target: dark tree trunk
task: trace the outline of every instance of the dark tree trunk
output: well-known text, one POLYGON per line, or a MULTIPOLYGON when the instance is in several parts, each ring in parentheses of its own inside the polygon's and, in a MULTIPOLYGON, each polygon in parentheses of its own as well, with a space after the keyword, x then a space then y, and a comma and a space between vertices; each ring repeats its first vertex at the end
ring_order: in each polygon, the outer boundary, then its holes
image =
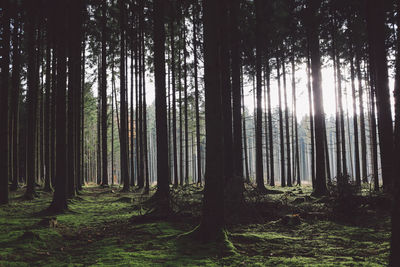
POLYGON ((46 79, 45 94, 44 117, 44 127, 45 135, 44 133, 45 161, 45 181, 44 190, 47 192, 52 192, 51 183, 50 169, 54 167, 50 165, 50 96, 51 82, 50 84, 51 79, 50 75, 51 71, 51 49, 50 28, 50 24, 48 20, 46 26, 47 31, 46 42, 46 79))
POLYGON ((57 57, 56 52, 57 48, 56 39, 56 33, 52 34, 53 47, 52 51, 51 82, 51 87, 50 118, 50 158, 51 156, 50 162, 51 168, 50 173, 51 177, 51 183, 54 187, 56 182, 55 176, 56 164, 55 145, 56 147, 56 102, 57 80, 57 57))
MULTIPOLYGON (((19 38, 20 30, 20 22, 17 8, 14 5, 14 19, 13 42, 13 52, 11 86, 11 101, 10 106, 11 110, 12 128, 11 127, 12 134, 12 184, 10 188, 12 190, 17 190, 19 181, 20 171, 20 165, 19 161, 20 147, 19 140, 20 136, 19 129, 19 116, 20 112, 19 108, 20 96, 20 74, 21 70, 20 57, 20 36, 19 38)), ((46 173, 48 172, 46 169, 46 173)))
POLYGON ((364 183, 368 183, 367 168, 367 153, 366 134, 365 123, 364 98, 364 89, 362 86, 362 79, 360 61, 360 53, 358 46, 360 45, 357 45, 356 50, 356 63, 355 61, 358 81, 359 97, 360 123, 361 148, 361 172, 362 182, 364 183))
POLYGON ((292 87, 293 107, 294 111, 293 109, 294 124, 292 127, 294 128, 295 140, 295 149, 294 153, 295 161, 295 168, 297 181, 297 185, 301 185, 300 164, 299 148, 298 135, 298 129, 297 108, 297 99, 295 75, 295 64, 294 49, 294 45, 292 48, 291 66, 292 68, 292 87))
POLYGON ((350 45, 350 52, 351 84, 352 89, 353 111, 353 116, 354 138, 354 146, 355 168, 355 174, 356 184, 357 186, 361 186, 360 162, 359 148, 358 129, 358 123, 357 108, 356 97, 355 78, 354 57, 353 46, 351 42, 350 45))
POLYGON ((343 102, 342 97, 343 99, 342 88, 342 84, 341 79, 342 81, 341 72, 341 65, 339 56, 338 55, 336 63, 337 71, 337 87, 338 91, 337 92, 338 102, 339 112, 341 139, 341 148, 342 156, 341 154, 342 164, 342 173, 338 178, 338 184, 341 185, 344 183, 347 183, 348 178, 347 161, 346 149, 345 128, 344 117, 343 102))
POLYGON ((280 71, 280 62, 278 58, 276 60, 277 69, 278 89, 279 107, 278 105, 279 119, 279 124, 280 144, 280 154, 281 174, 281 186, 284 187, 286 186, 285 172, 285 168, 284 147, 284 132, 282 108, 282 96, 281 92, 280 71))
POLYGON ((287 170, 287 176, 286 178, 287 184, 290 188, 292 185, 291 159, 290 142, 290 134, 289 115, 287 99, 286 72, 285 60, 286 59, 282 58, 282 67, 284 94, 284 105, 286 132, 286 150, 287 170))
POLYGON ((388 74, 387 59, 385 45, 386 36, 385 35, 385 22, 384 3, 368 0, 367 3, 367 20, 368 36, 370 48, 370 67, 374 72, 375 87, 378 121, 380 150, 382 170, 382 177, 384 190, 390 190, 393 182, 394 157, 393 128, 388 80, 388 74))
POLYGON ((311 79, 311 60, 309 48, 308 47, 307 56, 307 78, 308 96, 309 108, 310 138, 311 140, 310 144, 311 148, 311 154, 310 152, 311 160, 310 158, 311 164, 310 163, 311 172, 311 179, 313 188, 315 188, 315 152, 314 121, 314 117, 312 108, 313 102, 312 88, 311 79))
POLYGON ((108 169, 107 156, 107 66, 106 59, 107 61, 106 55, 107 37, 106 33, 107 29, 106 30, 107 10, 107 1, 103 0, 102 6, 101 33, 101 73, 102 71, 101 80, 102 78, 101 87, 101 103, 102 101, 101 107, 102 107, 101 111, 102 115, 101 124, 101 133, 102 141, 101 139, 102 149, 102 173, 101 177, 103 186, 108 186, 108 172, 107 167, 108 169))
POLYGON ((220 56, 220 38, 221 36, 219 18, 219 12, 220 5, 223 5, 222 1, 206 0, 203 2, 204 42, 205 76, 206 133, 207 150, 206 155, 206 170, 202 220, 197 230, 199 238, 208 241, 223 238, 224 217, 223 188, 223 167, 220 163, 223 162, 223 119, 222 100, 221 98, 222 92, 220 76, 221 72, 219 62, 220 56))
MULTIPOLYGON (((10 13, 11 5, 8 0, 5 0, 2 5, 2 23, 3 27, 1 36, 2 42, 2 62, 1 67, 2 71, 0 79, 1 79, 0 94, 0 204, 7 204, 8 202, 9 189, 8 180, 9 176, 8 155, 8 107, 9 75, 9 64, 10 60, 9 56, 10 52, 10 13)), ((29 40, 33 46, 33 24, 28 29, 30 39, 29 40)), ((29 14, 29 22, 32 22, 34 14, 29 14)), ((34 47, 29 49, 29 57, 33 51, 34 47)), ((33 88, 29 88, 29 92, 31 92, 33 88)), ((34 100, 30 98, 31 102, 34 100)))
POLYGON ((400 1, 397 0, 397 42, 396 67, 394 95, 395 97, 395 149, 396 163, 395 161, 396 170, 395 168, 396 179, 394 182, 394 200, 392 212, 392 217, 391 221, 392 225, 391 246, 391 250, 389 260, 389 266, 400 266, 400 257, 398 253, 400 250, 400 183, 399 179, 400 169, 399 161, 400 153, 400 49, 400 8, 400 1))
POLYGON ((155 72, 156 108, 156 121, 157 143, 157 195, 160 197, 159 208, 164 210, 169 208, 169 178, 168 149, 167 120, 166 94, 165 73, 165 40, 164 13, 164 0, 154 0, 154 56, 155 60, 154 62, 155 72))
MULTIPOLYGON (((75 80, 76 79, 75 70, 74 40, 73 31, 72 32, 74 21, 71 20, 69 26, 72 30, 68 29, 68 46, 67 50, 68 56, 68 79, 67 110, 68 108, 67 117, 67 197, 72 199, 75 195, 75 163, 74 165, 75 157, 75 148, 74 141, 75 137, 74 112, 76 87, 75 80)), ((68 16, 72 16, 74 12, 70 8, 68 11, 68 16)))
MULTIPOLYGON (((178 53, 178 94, 179 100, 178 104, 179 108, 179 166, 178 164, 179 170, 179 183, 182 187, 184 181, 183 174, 183 140, 182 109, 182 80, 181 73, 182 75, 181 68, 182 63, 181 60, 181 55, 182 45, 181 40, 183 39, 182 36, 182 25, 181 21, 182 17, 182 14, 178 14, 177 25, 179 32, 178 53)), ((179 11, 177 12, 181 13, 181 8, 179 5, 179 11)))
POLYGON ((256 20, 256 84, 257 82, 256 89, 257 100, 256 111, 256 181, 258 190, 265 191, 264 178, 263 164, 262 143, 262 67, 261 69, 262 55, 262 17, 261 10, 262 8, 260 0, 255 0, 256 20))
POLYGON ((53 196, 53 200, 48 210, 54 212, 59 212, 67 209, 67 156, 66 152, 67 148, 66 123, 67 116, 66 111, 66 51, 67 22, 66 5, 63 1, 58 3, 54 3, 56 12, 55 19, 57 27, 56 36, 57 74, 57 86, 55 104, 56 119, 55 123, 56 129, 56 151, 55 182, 55 191, 53 196))
MULTIPOLYGON (((247 138, 246 121, 246 117, 244 104, 242 104, 242 111, 243 117, 242 115, 243 121, 243 146, 244 152, 245 172, 245 182, 249 184, 250 182, 249 173, 248 148, 247 144, 248 144, 247 138)), ((241 75, 240 73, 241 79, 241 91, 242 103, 244 103, 244 95, 243 86, 244 88, 243 81, 243 71, 241 66, 241 75)))
POLYGON ((26 198, 31 199, 35 197, 35 167, 36 149, 37 117, 38 89, 38 77, 36 77, 36 57, 35 48, 36 44, 35 37, 35 26, 36 22, 35 18, 36 14, 36 7, 31 6, 31 4, 27 4, 27 8, 28 12, 27 19, 28 51, 28 81, 27 104, 27 130, 29 133, 27 136, 27 189, 25 194, 26 198))
MULTIPOLYGON (((198 27, 197 29, 198 11, 198 5, 194 2, 193 9, 193 34, 194 66, 193 65, 194 71, 194 79, 195 93, 196 127, 196 133, 197 163, 197 183, 202 185, 202 173, 201 169, 202 163, 201 154, 200 123, 199 100, 198 77, 198 73, 197 42, 197 35, 198 27)), ((239 85, 239 96, 240 94, 240 83, 239 85)))
POLYGON ((172 90, 172 110, 173 114, 172 118, 173 130, 173 159, 174 181, 174 186, 178 186, 178 174, 177 153, 177 143, 176 130, 177 132, 176 125, 176 98, 175 65, 175 45, 174 24, 174 17, 172 17, 171 20, 170 24, 171 38, 171 60, 172 90))
POLYGON ((310 51, 312 75, 313 79, 312 83, 314 100, 314 109, 315 131, 316 164, 316 176, 314 192, 315 195, 324 195, 327 193, 326 182, 326 178, 324 156, 324 121, 325 119, 323 105, 323 97, 321 85, 321 63, 319 41, 319 24, 317 20, 317 13, 321 4, 321 0, 309 0, 308 3, 309 18, 308 33, 308 40, 310 51))
MULTIPOLYGON (((335 128, 336 134, 335 132, 336 140, 336 178, 338 182, 341 178, 342 174, 341 155, 341 148, 340 117, 341 111, 340 113, 339 102, 338 90, 337 67, 336 43, 335 40, 336 40, 335 36, 334 26, 332 26, 331 35, 332 33, 332 52, 333 68, 334 76, 335 98, 335 106, 336 110, 335 115, 335 128)), ((334 21, 331 23, 334 24, 334 21)))
POLYGON ((184 72, 184 102, 185 110, 184 112, 185 142, 185 184, 189 184, 189 159, 188 130, 188 98, 187 69, 187 56, 186 39, 186 35, 185 20, 184 18, 183 35, 183 44, 184 72))
POLYGON ((269 142, 269 149, 270 169, 270 184, 271 186, 275 186, 275 182, 274 161, 274 146, 273 133, 272 118, 271 101, 271 97, 270 76, 270 71, 269 58, 266 62, 267 88, 267 92, 268 112, 268 122, 269 142))
POLYGON ((128 161, 128 154, 127 150, 128 146, 127 139, 127 131, 126 102, 125 71, 125 0, 119 0, 120 16, 120 31, 121 37, 120 44, 121 48, 120 63, 120 115, 121 119, 120 128, 121 144, 120 148, 121 174, 121 178, 123 182, 123 191, 129 191, 129 184, 128 161))

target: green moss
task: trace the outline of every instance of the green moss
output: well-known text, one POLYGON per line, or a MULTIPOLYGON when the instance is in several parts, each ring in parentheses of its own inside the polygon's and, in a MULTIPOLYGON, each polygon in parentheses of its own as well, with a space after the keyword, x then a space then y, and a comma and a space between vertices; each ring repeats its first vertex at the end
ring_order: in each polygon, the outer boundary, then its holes
MULTIPOLYGON (((386 266, 389 251, 390 223, 387 214, 375 213, 359 217, 361 224, 346 224, 328 220, 303 219, 299 226, 282 225, 278 220, 259 224, 241 225, 229 228, 229 232, 223 232, 218 242, 202 243, 190 238, 182 238, 182 234, 187 233, 194 228, 193 224, 182 222, 168 222, 162 221, 147 223, 133 223, 130 217, 140 214, 140 210, 133 207, 140 206, 138 201, 144 198, 138 193, 120 193, 117 188, 100 189, 96 187, 86 187, 79 197, 69 201, 69 211, 64 214, 57 215, 57 228, 48 228, 37 226, 41 218, 38 213, 46 208, 51 202, 51 195, 39 191, 40 197, 31 201, 21 200, 22 190, 12 194, 11 204, 0 207, 0 266, 225 266, 386 266), (117 199, 133 199, 133 203, 117 199)), ((297 207, 318 210, 323 208, 323 204, 303 203, 297 207)), ((290 193, 268 196, 273 201, 281 201, 283 196, 293 198, 290 193)), ((278 212, 296 212, 292 206, 280 206, 278 212)), ((308 195, 311 191, 310 187, 302 187, 300 195, 308 195)), ((299 196, 299 188, 284 188, 283 192, 294 192, 299 196)))

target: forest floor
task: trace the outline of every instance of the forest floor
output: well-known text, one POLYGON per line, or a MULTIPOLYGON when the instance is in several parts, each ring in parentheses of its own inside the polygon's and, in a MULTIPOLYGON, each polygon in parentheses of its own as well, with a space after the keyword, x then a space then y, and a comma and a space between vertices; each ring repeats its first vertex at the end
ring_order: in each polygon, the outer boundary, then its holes
POLYGON ((157 221, 144 221, 136 218, 146 212, 141 203, 147 198, 139 192, 121 193, 117 187, 107 188, 88 186, 74 199, 69 201, 69 212, 51 217, 46 217, 39 214, 51 203, 51 194, 38 190, 39 197, 31 201, 22 199, 23 190, 12 193, 11 204, 0 207, 0 266, 386 266, 388 261, 390 230, 390 202, 383 196, 364 191, 363 196, 353 196, 341 202, 332 197, 316 198, 310 196, 311 187, 275 188, 277 194, 261 196, 250 187, 246 190, 247 208, 253 210, 251 218, 228 224, 228 237, 235 248, 228 254, 218 244, 203 244, 177 237, 191 230, 198 224, 201 204, 201 188, 194 186, 175 189, 173 195, 179 212, 167 220, 157 221))

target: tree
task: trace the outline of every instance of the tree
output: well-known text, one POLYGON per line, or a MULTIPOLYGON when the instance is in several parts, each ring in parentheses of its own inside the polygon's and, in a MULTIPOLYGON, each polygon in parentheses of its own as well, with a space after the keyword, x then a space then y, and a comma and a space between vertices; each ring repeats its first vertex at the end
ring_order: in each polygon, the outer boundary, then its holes
POLYGON ((38 86, 36 74, 36 60, 35 51, 36 43, 35 38, 36 12, 36 8, 30 4, 27 4, 27 17, 28 21, 27 25, 28 45, 28 81, 27 104, 28 113, 27 116, 27 128, 29 132, 27 136, 27 158, 31 160, 27 160, 27 189, 25 195, 26 199, 33 199, 35 196, 35 179, 36 175, 35 168, 36 139, 35 141, 37 130, 37 114, 38 92, 38 86))
POLYGON ((120 150, 121 170, 121 174, 124 186, 122 191, 129 191, 129 184, 128 161, 128 154, 127 150, 128 146, 127 137, 127 123, 126 104, 125 69, 125 0, 119 0, 120 20, 120 31, 121 37, 120 44, 121 48, 120 61, 120 114, 121 119, 120 134, 121 146, 120 150))
POLYGON ((67 133, 66 124, 67 115, 66 111, 66 56, 67 42, 66 38, 67 32, 67 8, 66 3, 61 1, 57 3, 52 3, 53 7, 56 11, 54 22, 57 30, 55 31, 57 63, 57 83, 55 105, 56 119, 55 123, 56 129, 56 150, 55 183, 55 190, 52 202, 47 210, 55 213, 61 212, 67 209, 67 193, 66 189, 67 185, 67 156, 66 152, 67 148, 66 131, 67 133))
POLYGON ((107 5, 107 0, 103 0, 102 5, 102 13, 101 30, 102 28, 101 37, 101 73, 102 71, 101 77, 102 81, 101 82, 101 130, 102 142, 101 140, 102 146, 102 186, 108 186, 108 173, 107 166, 108 168, 107 159, 107 74, 106 49, 107 43, 106 39, 107 35, 106 35, 107 5))
POLYGON ((21 58, 20 51, 21 48, 20 43, 20 29, 19 6, 16 4, 14 4, 13 9, 14 18, 13 37, 12 43, 13 43, 12 69, 11 86, 11 99, 10 103, 12 124, 10 129, 12 138, 12 155, 10 167, 12 168, 12 184, 9 190, 17 190, 18 186, 18 181, 20 172, 19 155, 19 151, 20 147, 19 143, 20 135, 20 127, 19 126, 20 122, 19 118, 20 110, 20 94, 21 90, 20 81, 21 66, 20 59, 21 58))
POLYGON ((240 63, 241 65, 240 56, 240 41, 241 43, 240 32, 238 22, 238 17, 240 5, 240 0, 235 0, 230 2, 230 19, 231 57, 232 86, 232 102, 233 124, 233 168, 234 166, 233 175, 234 175, 232 183, 235 183, 241 196, 244 189, 243 176, 243 162, 242 123, 242 116, 241 109, 242 105, 241 96, 241 84, 240 63))
POLYGON ((156 103, 156 120, 157 142, 157 191, 156 193, 160 200, 159 204, 160 204, 159 208, 165 211, 169 208, 169 173, 170 175, 168 160, 168 147, 167 124, 166 90, 165 77, 165 38, 164 15, 164 0, 154 0, 154 51, 154 66, 156 103))
POLYGON ((392 217, 391 221, 392 225, 391 246, 391 250, 389 260, 389 266, 396 266, 400 265, 400 257, 398 253, 400 249, 400 183, 399 178, 400 170, 400 166, 398 162, 400 155, 400 49, 400 35, 399 37, 400 29, 400 1, 397 0, 397 41, 396 45, 397 49, 396 60, 396 67, 394 95, 395 99, 395 155, 397 160, 396 164, 395 173, 397 179, 394 180, 394 200, 392 212, 392 217))
MULTIPOLYGON (((197 16, 198 10, 198 5, 195 0, 193 3, 193 56, 194 60, 193 64, 194 72, 195 99, 196 127, 196 140, 197 158, 196 156, 197 162, 197 183, 202 184, 202 173, 201 169, 202 163, 201 154, 200 131, 200 123, 199 100, 198 67, 197 35, 198 29, 197 25, 198 15, 197 16)), ((239 91, 240 93, 240 86, 239 91)), ((239 108, 240 110, 240 105, 239 108)))
POLYGON ((261 191, 265 191, 264 179, 262 147, 262 101, 262 71, 261 67, 262 55, 262 34, 261 29, 262 25, 261 14, 262 6, 260 0, 255 0, 256 20, 256 72, 257 94, 256 133, 256 176, 257 188, 261 191))
POLYGON ((8 204, 8 172, 9 174, 8 165, 8 141, 8 110, 9 72, 9 68, 10 34, 10 23, 9 19, 10 15, 10 4, 8 0, 3 2, 2 26, 3 24, 2 35, 2 60, 1 64, 2 74, 0 78, 1 79, 0 94, 0 183, 0 204, 8 204))
POLYGON ((316 166, 316 176, 314 192, 315 195, 323 195, 327 194, 326 181, 325 164, 324 159, 325 155, 324 146, 324 121, 325 119, 323 105, 323 100, 321 84, 321 63, 319 41, 319 33, 318 10, 321 4, 321 0, 308 0, 307 5, 308 13, 306 18, 307 22, 307 35, 311 58, 312 82, 314 101, 314 112, 315 132, 316 166))
POLYGON ((219 63, 220 55, 221 37, 219 17, 219 11, 226 12, 223 8, 224 1, 205 0, 203 2, 204 46, 205 74, 206 136, 206 144, 207 148, 206 155, 206 169, 202 219, 200 224, 194 234, 205 241, 210 241, 221 237, 223 233, 224 223, 223 182, 223 167, 221 163, 223 160, 223 117, 220 81, 220 67, 219 63))
POLYGON ((388 74, 387 59, 385 45, 385 25, 384 6, 383 2, 377 2, 369 0, 367 2, 367 15, 368 41, 370 48, 370 55, 371 69, 373 69, 377 104, 376 102, 377 109, 379 136, 379 141, 381 154, 382 174, 383 184, 384 190, 391 190, 393 179, 393 171, 394 167, 393 163, 394 157, 393 129, 389 90, 388 83, 388 74))

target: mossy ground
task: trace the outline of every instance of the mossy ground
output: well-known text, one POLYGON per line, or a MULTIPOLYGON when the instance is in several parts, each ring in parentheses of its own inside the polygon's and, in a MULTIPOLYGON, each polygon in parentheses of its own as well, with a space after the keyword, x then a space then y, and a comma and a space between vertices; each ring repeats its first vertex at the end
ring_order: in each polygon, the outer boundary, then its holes
MULTIPOLYGON (((63 214, 57 215, 57 227, 45 227, 38 224, 44 217, 38 214, 51 203, 51 194, 39 191, 40 197, 30 201, 22 199, 23 190, 12 193, 11 204, 0 207, 0 266, 386 266, 388 257, 390 232, 389 210, 366 205, 358 208, 356 213, 338 216, 332 213, 332 207, 326 203, 330 200, 309 198, 310 188, 283 189, 285 193, 261 197, 251 193, 245 195, 251 204, 248 208, 256 211, 256 219, 250 219, 240 224, 228 224, 228 238, 235 248, 235 253, 226 254, 220 244, 202 244, 186 238, 178 238, 183 234, 193 229, 198 221, 198 213, 190 211, 191 216, 178 215, 166 221, 132 221, 132 216, 138 216, 145 211, 139 205, 146 198, 139 193, 121 193, 118 188, 103 188, 86 186, 79 196, 69 202, 69 211, 63 214), (295 225, 280 218, 288 214, 299 219, 295 225)), ((195 192, 202 189, 192 187, 177 193, 190 200, 180 207, 198 207, 201 195, 195 192), (191 195, 198 197, 189 199, 191 195)))

